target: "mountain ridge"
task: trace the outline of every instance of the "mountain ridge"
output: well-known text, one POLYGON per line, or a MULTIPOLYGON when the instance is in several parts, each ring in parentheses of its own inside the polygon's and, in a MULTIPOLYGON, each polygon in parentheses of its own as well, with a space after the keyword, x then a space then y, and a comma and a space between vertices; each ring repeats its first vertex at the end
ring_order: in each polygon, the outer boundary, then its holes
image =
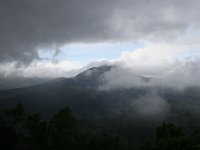
POLYGON ((132 124, 136 124, 133 122, 150 122, 148 123, 156 122, 160 122, 164 120, 174 121, 180 124, 187 122, 192 118, 195 123, 200 125, 200 121, 198 121, 198 117, 200 117, 200 88, 189 88, 182 91, 178 91, 169 88, 151 87, 141 88, 143 87, 135 87, 127 89, 122 88, 110 90, 99 90, 98 87, 105 72, 109 71, 114 66, 102 66, 100 67, 94 67, 87 70, 72 78, 58 78, 42 84, 36 85, 26 88, 13 89, 0 91, 0 109, 4 109, 14 107, 19 102, 24 104, 29 112, 42 114, 43 118, 49 118, 53 113, 67 105, 71 108, 74 113, 79 119, 86 120, 93 120, 93 123, 102 120, 108 120, 109 123, 113 119, 119 120, 124 120, 124 125, 128 122, 132 124), (158 109, 160 104, 169 107, 163 112, 162 110, 158 109), (150 107, 155 107, 156 113, 151 111, 150 107), (194 117, 185 117, 185 115, 192 116, 194 117), (159 113, 163 113, 163 115, 159 115, 159 113), (152 114, 149 117, 148 113, 152 114), (144 109, 144 112, 140 111, 144 109), (147 117, 146 115, 147 110, 147 117))

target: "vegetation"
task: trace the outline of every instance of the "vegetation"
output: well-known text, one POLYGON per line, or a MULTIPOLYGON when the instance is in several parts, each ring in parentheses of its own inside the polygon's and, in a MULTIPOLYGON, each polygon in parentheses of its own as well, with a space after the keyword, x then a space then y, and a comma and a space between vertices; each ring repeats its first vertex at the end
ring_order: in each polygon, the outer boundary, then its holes
POLYGON ((138 145, 134 145, 130 143, 124 139, 118 137, 111 130, 106 130, 102 133, 92 132, 86 132, 79 129, 79 123, 76 118, 71 112, 70 108, 66 107, 54 114, 54 115, 50 121, 45 121, 37 114, 27 114, 24 107, 21 103, 18 103, 16 107, 9 110, 5 110, 0 112, 0 144, 2 150, 28 150, 65 150, 67 149, 72 150, 114 150, 132 150, 136 149, 147 150, 196 150, 200 149, 200 132, 196 130, 192 132, 184 132, 181 128, 177 127, 173 124, 169 123, 164 123, 156 129, 155 135, 149 135, 153 138, 150 139, 144 137, 142 142, 138 145))

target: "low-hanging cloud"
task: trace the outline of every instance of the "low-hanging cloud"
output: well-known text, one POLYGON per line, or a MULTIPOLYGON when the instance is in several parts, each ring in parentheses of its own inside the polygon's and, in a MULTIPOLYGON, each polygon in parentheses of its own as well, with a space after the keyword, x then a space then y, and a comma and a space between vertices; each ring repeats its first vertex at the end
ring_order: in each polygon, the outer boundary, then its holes
POLYGON ((5 63, 0 65, 0 76, 3 80, 4 77, 5 79, 18 77, 25 78, 47 78, 49 79, 61 77, 72 77, 76 75, 81 71, 82 71, 82 66, 79 62, 62 61, 55 63, 54 63, 47 61, 35 61, 37 62, 33 62, 27 66, 24 66, 24 65, 16 67, 16 64, 14 63, 5 63))
POLYGON ((104 84, 100 86, 100 89, 109 90, 109 89, 122 88, 143 87, 166 87, 178 89, 183 89, 187 87, 199 87, 200 85, 200 78, 199 80, 200 72, 200 61, 199 59, 197 60, 191 61, 183 63, 183 62, 174 63, 169 65, 164 66, 160 66, 164 68, 154 68, 149 71, 150 70, 142 70, 142 68, 138 69, 137 67, 133 68, 126 67, 120 66, 116 66, 108 72, 104 74, 103 78, 103 82, 104 84))
POLYGON ((166 101, 166 100, 159 96, 156 92, 151 92, 153 93, 148 93, 145 95, 133 101, 131 105, 133 106, 133 108, 136 112, 136 113, 142 117, 148 118, 150 119, 154 118, 155 119, 161 119, 165 117, 169 112, 170 110, 169 105, 166 101))
POLYGON ((23 78, 43 78, 52 79, 61 77, 70 78, 68 77, 73 77, 80 73, 84 71, 88 70, 86 73, 85 75, 89 74, 90 71, 88 69, 92 68, 93 67, 98 67, 106 65, 113 65, 115 62, 110 61, 106 60, 101 60, 89 63, 90 64, 84 65, 79 62, 73 61, 65 61, 67 60, 61 61, 54 61, 53 59, 53 62, 48 60, 44 60, 42 61, 34 61, 28 65, 25 65, 17 66, 16 63, 6 63, 0 64, 0 76, 1 80, 3 79, 16 78, 14 77, 23 78))
MULTIPOLYGON (((193 87, 191 86, 200 87, 200 78, 199 80, 200 72, 200 61, 199 52, 195 51, 194 56, 189 47, 192 47, 191 45, 183 44, 170 44, 152 43, 147 45, 143 48, 136 49, 136 50, 123 53, 119 60, 112 69, 104 74, 102 79, 104 84, 100 86, 100 89, 108 90, 110 89, 121 88, 144 87, 167 87, 179 89, 183 89, 186 87, 193 87)), ((200 48, 198 44, 192 48, 197 50, 200 48)))
POLYGON ((96 42, 123 41, 133 39, 141 39, 154 36, 160 39, 170 39, 176 37, 185 32, 190 28, 194 28, 199 29, 199 15, 200 13, 198 0, 193 0, 189 1, 185 0, 168 0, 164 1, 156 0, 105 0, 56 0, 44 0, 40 1, 30 0, 20 0, 16 1, 4 0, 0 0, 0 61, 3 62, 7 61, 30 62, 35 59, 41 59, 38 53, 38 49, 47 48, 51 49, 51 46, 58 47, 68 43, 87 42, 87 43, 96 42))

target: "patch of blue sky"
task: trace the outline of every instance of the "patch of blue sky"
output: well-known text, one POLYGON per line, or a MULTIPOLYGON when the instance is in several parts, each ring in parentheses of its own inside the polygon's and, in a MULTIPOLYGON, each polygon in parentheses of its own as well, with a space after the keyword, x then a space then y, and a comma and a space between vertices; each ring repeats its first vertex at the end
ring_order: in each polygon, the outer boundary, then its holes
POLYGON ((179 59, 181 60, 185 60, 198 59, 200 58, 200 50, 198 49, 195 49, 191 50, 178 56, 179 59))
POLYGON ((60 60, 79 61, 80 62, 87 63, 93 61, 102 59, 106 59, 110 60, 112 59, 116 59, 121 56, 122 52, 127 51, 131 51, 135 49, 144 47, 144 44, 140 42, 126 42, 122 43, 107 43, 89 44, 70 44, 63 47, 61 52, 58 57, 59 57, 60 60))
MULTIPOLYGON (((104 59, 108 60, 115 59, 119 58, 124 51, 132 51, 136 49, 144 47, 144 43, 142 42, 130 42, 129 40, 129 42, 101 43, 89 44, 91 43, 78 43, 68 44, 59 49, 61 50, 60 52, 56 57, 57 60, 60 61, 66 60, 69 61, 75 61, 83 63, 90 63, 88 62, 104 59)), ((42 59, 49 59, 49 60, 53 59, 53 58, 55 51, 54 49, 43 49, 39 51, 39 54, 42 59)))

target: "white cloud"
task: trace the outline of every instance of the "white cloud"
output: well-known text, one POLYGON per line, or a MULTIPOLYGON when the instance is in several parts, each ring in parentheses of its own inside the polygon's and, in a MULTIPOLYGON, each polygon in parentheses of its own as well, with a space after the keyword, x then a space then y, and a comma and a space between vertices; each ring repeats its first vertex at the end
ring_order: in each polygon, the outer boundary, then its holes
POLYGON ((132 104, 131 104, 139 115, 142 117, 151 117, 155 119, 159 119, 164 117, 168 112, 169 114, 169 106, 167 102, 161 97, 154 92, 153 93, 147 94, 143 96, 136 100, 134 100, 132 104))
POLYGON ((112 69, 104 75, 104 79, 105 85, 101 87, 101 89, 124 88, 136 87, 141 86, 165 86, 174 87, 180 89, 184 88, 188 86, 200 86, 200 78, 199 80, 200 72, 200 41, 199 34, 193 31, 189 31, 186 35, 177 39, 173 41, 165 41, 159 40, 152 42, 146 42, 144 47, 131 51, 124 52, 119 59, 120 63, 116 64, 116 67, 112 69))
POLYGON ((38 77, 46 78, 65 77, 70 77, 75 75, 78 73, 78 69, 79 69, 83 66, 78 62, 62 61, 54 63, 50 61, 34 61, 36 62, 32 62, 30 65, 26 66, 16 66, 16 63, 7 63, 0 65, 0 74, 5 77, 15 76, 26 77, 38 77))

